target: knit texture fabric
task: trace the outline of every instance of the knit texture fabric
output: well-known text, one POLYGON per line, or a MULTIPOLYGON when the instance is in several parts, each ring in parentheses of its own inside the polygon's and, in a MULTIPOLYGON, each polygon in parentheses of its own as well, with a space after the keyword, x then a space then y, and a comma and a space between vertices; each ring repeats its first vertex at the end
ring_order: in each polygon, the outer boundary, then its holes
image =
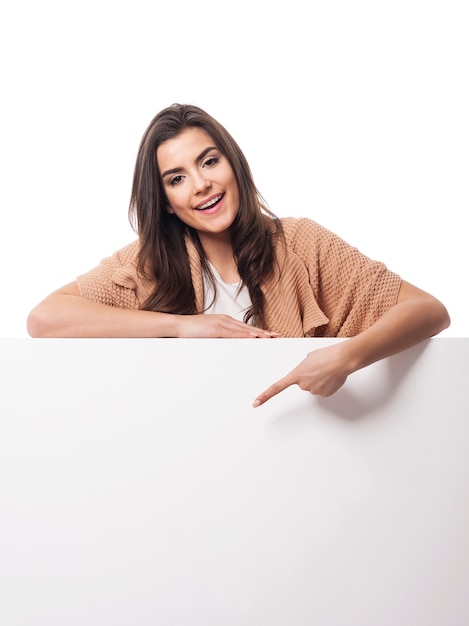
POLYGON ((401 278, 387 269, 382 262, 372 260, 334 234, 318 224, 306 218, 298 219, 288 219, 282 220, 288 247, 301 261, 308 273, 308 280, 318 305, 328 319, 328 323, 310 334, 316 336, 339 337, 350 337, 358 334, 370 326, 397 302, 401 282, 401 278))
MULTIPOLYGON (((280 270, 275 272, 263 289, 266 300, 266 327, 284 337, 322 336, 327 337, 350 337, 358 334, 370 326, 397 302, 401 279, 381 262, 372 260, 336 235, 310 219, 304 218, 281 218, 285 236, 285 246, 279 241, 276 249, 280 270)), ((76 279, 82 297, 104 304, 127 309, 138 309, 155 288, 155 283, 144 279, 137 273, 136 259, 139 247, 137 240, 100 262, 99 266, 76 279)), ((188 239, 187 247, 198 310, 202 311, 204 303, 202 268, 194 245, 188 239)))

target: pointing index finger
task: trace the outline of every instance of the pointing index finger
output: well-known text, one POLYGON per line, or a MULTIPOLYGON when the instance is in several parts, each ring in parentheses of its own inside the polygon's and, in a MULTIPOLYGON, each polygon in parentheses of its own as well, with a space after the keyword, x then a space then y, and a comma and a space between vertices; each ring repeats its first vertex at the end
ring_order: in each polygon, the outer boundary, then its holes
POLYGON ((281 392, 294 383, 294 382, 289 374, 273 384, 267 389, 259 395, 257 397, 254 401, 252 405, 255 408, 263 404, 274 396, 281 392))

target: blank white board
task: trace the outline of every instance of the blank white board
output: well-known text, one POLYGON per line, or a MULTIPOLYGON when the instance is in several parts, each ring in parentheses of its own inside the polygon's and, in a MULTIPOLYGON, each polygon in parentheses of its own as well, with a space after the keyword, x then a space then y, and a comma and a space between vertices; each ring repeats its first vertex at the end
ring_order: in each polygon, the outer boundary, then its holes
POLYGON ((329 399, 316 398, 294 386, 255 410, 250 406, 256 395, 296 365, 308 351, 339 340, 306 339, 246 340, 56 340, 2 339, 0 345, 0 621, 3 626, 342 626, 467 626, 469 615, 469 339, 436 338, 350 376, 345 386, 329 399))

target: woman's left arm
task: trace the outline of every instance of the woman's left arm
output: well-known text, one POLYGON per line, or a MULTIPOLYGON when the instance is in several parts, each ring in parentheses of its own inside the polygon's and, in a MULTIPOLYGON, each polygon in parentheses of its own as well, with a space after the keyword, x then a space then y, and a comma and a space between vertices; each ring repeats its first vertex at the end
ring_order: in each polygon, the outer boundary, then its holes
POLYGON ((343 385, 350 374, 377 361, 402 351, 446 329, 450 323, 450 318, 444 305, 433 296, 403 280, 402 282, 397 303, 386 312, 370 327, 359 334, 344 341, 310 352, 302 362, 284 377, 276 382, 257 397, 253 404, 254 408, 259 406, 291 385, 297 384, 303 390, 325 397, 332 395, 343 385))

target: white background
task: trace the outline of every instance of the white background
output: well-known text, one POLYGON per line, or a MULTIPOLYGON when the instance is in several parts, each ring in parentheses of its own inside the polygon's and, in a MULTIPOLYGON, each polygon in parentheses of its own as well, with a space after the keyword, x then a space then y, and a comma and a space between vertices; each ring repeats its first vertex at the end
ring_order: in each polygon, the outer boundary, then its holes
POLYGON ((308 216, 323 224, 370 256, 385 261, 391 269, 440 298, 449 308, 453 325, 443 334, 451 336, 468 335, 466 270, 468 266, 466 215, 469 205, 468 177, 469 167, 469 11, 464 0, 378 2, 370 0, 323 2, 189 2, 59 2, 10 2, 1 12, 0 39, 2 89, 0 127, 1 200, 0 257, 2 275, 0 337, 26 337, 25 321, 28 311, 49 292, 68 282, 135 237, 126 219, 134 162, 140 138, 155 113, 174 102, 194 102, 219 119, 235 137, 250 162, 257 185, 272 210, 280 216, 308 216))

